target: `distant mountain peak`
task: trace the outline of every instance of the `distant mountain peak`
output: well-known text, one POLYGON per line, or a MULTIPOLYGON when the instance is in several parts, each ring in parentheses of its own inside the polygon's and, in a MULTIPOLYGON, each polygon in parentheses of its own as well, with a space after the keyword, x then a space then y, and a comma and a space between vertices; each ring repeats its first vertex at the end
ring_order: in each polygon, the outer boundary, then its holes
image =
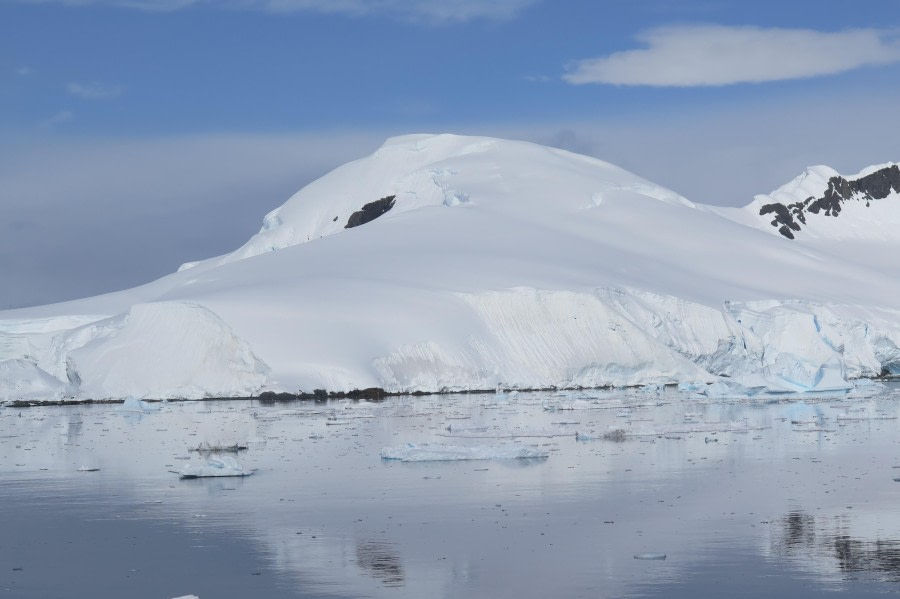
POLYGON ((843 177, 834 170, 824 166, 810 167, 798 178, 767 196, 756 196, 760 216, 768 216, 772 219, 770 223, 780 234, 789 239, 795 239, 794 233, 812 225, 809 221, 819 217, 838 217, 846 205, 851 202, 870 207, 873 201, 883 200, 900 192, 900 168, 895 162, 884 165, 871 167, 852 177, 843 177))

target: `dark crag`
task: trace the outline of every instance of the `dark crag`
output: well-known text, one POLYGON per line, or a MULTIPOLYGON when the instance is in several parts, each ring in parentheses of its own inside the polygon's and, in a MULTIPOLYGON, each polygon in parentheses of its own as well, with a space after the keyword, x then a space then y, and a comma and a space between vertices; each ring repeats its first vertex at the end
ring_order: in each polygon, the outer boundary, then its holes
POLYGON ((871 201, 884 199, 892 193, 900 193, 900 167, 895 164, 854 180, 849 180, 839 176, 830 178, 827 189, 820 198, 810 197, 803 201, 790 204, 774 203, 763 205, 760 210, 760 217, 769 214, 775 215, 770 225, 777 228, 782 235, 790 239, 794 239, 794 232, 799 232, 803 226, 807 224, 807 214, 812 214, 836 217, 840 214, 843 205, 849 201, 865 201, 866 208, 870 206, 871 201))
POLYGON ((362 209, 353 213, 344 227, 348 229, 365 224, 381 216, 390 210, 395 204, 396 195, 391 195, 369 203, 365 204, 362 209))

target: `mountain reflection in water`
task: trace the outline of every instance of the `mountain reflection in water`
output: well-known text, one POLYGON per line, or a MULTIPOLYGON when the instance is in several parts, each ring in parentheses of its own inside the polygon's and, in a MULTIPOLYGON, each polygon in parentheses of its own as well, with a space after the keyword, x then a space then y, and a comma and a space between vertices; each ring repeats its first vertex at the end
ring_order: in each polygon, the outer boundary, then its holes
POLYGON ((401 587, 404 583, 404 573, 400 556, 391 544, 383 542, 365 541, 357 542, 356 551, 357 562, 358 566, 388 587, 401 587))
POLYGON ((800 510, 791 512, 774 525, 780 528, 780 534, 774 535, 772 553, 792 559, 812 559, 825 562, 824 567, 831 570, 830 561, 846 579, 853 579, 858 575, 867 573, 884 582, 900 582, 900 540, 891 538, 866 539, 852 534, 852 519, 849 513, 830 518, 817 517, 800 510))

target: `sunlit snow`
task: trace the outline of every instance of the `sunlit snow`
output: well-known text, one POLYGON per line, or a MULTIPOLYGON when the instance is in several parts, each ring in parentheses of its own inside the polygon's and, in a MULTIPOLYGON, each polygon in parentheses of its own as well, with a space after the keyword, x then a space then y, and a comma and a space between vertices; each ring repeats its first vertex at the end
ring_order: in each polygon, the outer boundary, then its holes
MULTIPOLYGON (((0 399, 119 398, 193 398, 254 395, 262 391, 346 391, 377 386, 391 392, 518 388, 572 388, 682 383, 712 396, 847 390, 851 379, 900 372, 900 284, 891 250, 900 238, 881 226, 871 244, 864 230, 851 226, 855 242, 830 243, 826 234, 792 242, 781 237, 753 211, 702 206, 606 162, 525 142, 447 135, 414 135, 390 139, 374 155, 346 164, 304 188, 264 219, 262 230, 232 254, 188 264, 178 272, 135 289, 56 305, 0 312, 0 399), (394 196, 390 210, 364 225, 347 229, 350 216, 372 202, 394 196)), ((833 171, 817 166, 773 195, 803 195, 833 171)), ((889 197, 877 209, 900 215, 889 197)))

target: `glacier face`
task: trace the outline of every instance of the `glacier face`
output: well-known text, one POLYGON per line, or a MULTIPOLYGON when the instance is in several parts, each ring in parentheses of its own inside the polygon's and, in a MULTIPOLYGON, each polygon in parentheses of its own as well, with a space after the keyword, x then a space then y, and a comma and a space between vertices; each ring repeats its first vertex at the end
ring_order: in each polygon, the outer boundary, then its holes
MULTIPOLYGON (((178 272, 133 290, 61 304, 0 313, 0 399, 244 396, 264 390, 287 391, 381 387, 391 392, 685 383, 696 389, 727 377, 729 390, 782 392, 846 389, 853 378, 900 372, 900 283, 891 259, 873 260, 873 248, 891 248, 900 236, 885 227, 870 236, 858 217, 846 221, 861 250, 844 252, 810 222, 801 239, 783 239, 759 213, 760 197, 744 210, 702 206, 606 162, 530 143, 448 135, 416 135, 393 138, 371 156, 346 164, 303 189, 266 217, 260 232, 231 254, 184 265, 178 272), (361 212, 376 216, 348 229, 361 212)), ((770 196, 782 199, 817 193, 838 175, 820 166, 770 196)), ((880 210, 900 214, 887 195, 880 210)))

